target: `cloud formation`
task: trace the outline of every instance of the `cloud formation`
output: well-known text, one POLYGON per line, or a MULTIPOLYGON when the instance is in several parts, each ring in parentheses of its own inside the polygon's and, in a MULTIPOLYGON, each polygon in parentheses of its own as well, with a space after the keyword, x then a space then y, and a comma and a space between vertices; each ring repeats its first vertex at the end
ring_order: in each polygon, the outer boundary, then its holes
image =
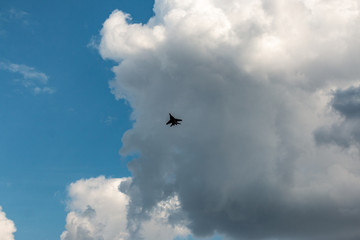
POLYGON ((19 80, 15 80, 21 83, 23 87, 31 89, 35 95, 42 93, 46 93, 51 94, 55 92, 55 88, 47 86, 48 82, 48 77, 46 74, 36 70, 35 68, 27 66, 28 65, 17 64, 6 62, 0 62, 0 69, 5 70, 22 75, 23 78, 19 80))
POLYGON ((332 99, 330 103, 330 107, 333 112, 338 115, 339 119, 334 123, 330 125, 321 127, 314 132, 315 138, 318 144, 334 144, 339 146, 343 148, 348 148, 353 147, 360 148, 360 127, 359 123, 360 117, 360 86, 353 86, 345 89, 336 89, 332 94, 332 99))
POLYGON ((121 155, 139 155, 128 164, 134 178, 125 191, 131 198, 127 218, 129 234, 128 239, 142 239, 138 230, 159 203, 174 196, 180 200, 181 213, 169 214, 169 222, 186 222, 188 228, 197 236, 208 236, 218 232, 234 239, 359 239, 360 209, 360 167, 357 148, 346 151, 327 144, 319 146, 319 141, 323 142, 344 131, 343 126, 325 133, 320 130, 337 122, 340 116, 329 110, 329 105, 347 119, 358 110, 353 109, 356 93, 339 90, 331 96, 331 89, 341 89, 358 84, 360 75, 360 32, 357 27, 360 22, 360 7, 357 0, 314 1, 310 0, 293 1, 277 0, 271 1, 155 0, 154 15, 146 24, 130 24, 128 14, 115 10, 104 23, 99 50, 103 58, 119 61, 113 69, 116 78, 109 84, 116 98, 125 98, 133 109, 132 117, 135 121, 133 128, 124 134, 121 155), (168 111, 183 119, 182 126, 169 129, 163 124, 167 121, 168 111))
POLYGON ((2 207, 0 205, 0 240, 14 240, 14 235, 13 235, 16 231, 16 229, 13 221, 7 218, 5 213, 2 211, 2 207))
MULTIPOLYGON (((66 229, 61 236, 61 240, 112 240, 117 239, 122 240, 127 238, 129 234, 127 228, 127 208, 129 201, 129 197, 118 189, 121 183, 125 183, 132 180, 128 178, 118 179, 107 179, 102 177, 80 180, 71 184, 68 189, 70 198, 67 205, 70 211, 67 216, 66 221, 66 229)), ((176 210, 178 203, 177 198, 172 198, 158 204, 154 209, 149 219, 145 221, 140 232, 146 239, 153 240, 168 240, 187 235, 188 231, 185 227, 172 225, 167 223, 168 212, 176 210)))

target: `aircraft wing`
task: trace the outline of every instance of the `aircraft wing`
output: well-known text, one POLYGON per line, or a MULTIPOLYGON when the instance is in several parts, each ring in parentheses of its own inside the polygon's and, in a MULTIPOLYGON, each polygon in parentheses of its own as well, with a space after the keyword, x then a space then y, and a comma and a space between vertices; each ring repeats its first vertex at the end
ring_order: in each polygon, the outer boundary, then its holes
POLYGON ((166 124, 167 125, 171 123, 173 121, 169 120, 166 124))

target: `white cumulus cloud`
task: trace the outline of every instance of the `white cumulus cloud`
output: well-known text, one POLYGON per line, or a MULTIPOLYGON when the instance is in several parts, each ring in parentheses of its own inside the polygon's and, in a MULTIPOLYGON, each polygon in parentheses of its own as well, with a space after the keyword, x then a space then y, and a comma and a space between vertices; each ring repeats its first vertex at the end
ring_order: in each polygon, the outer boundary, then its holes
POLYGON ((16 229, 13 221, 7 218, 5 212, 2 211, 2 207, 0 205, 0 240, 14 240, 14 235, 13 235, 16 231, 16 229))
POLYGON ((209 236, 218 231, 233 239, 358 239, 360 219, 360 171, 358 139, 350 129, 357 129, 357 119, 347 112, 358 107, 356 93, 360 78, 360 29, 360 7, 357 0, 246 1, 242 0, 155 0, 154 15, 146 24, 133 24, 128 21, 129 15, 118 10, 114 11, 105 22, 101 31, 100 55, 119 62, 113 69, 116 78, 109 84, 116 98, 126 98, 133 109, 132 117, 135 121, 133 127, 124 134, 121 154, 128 155, 136 153, 138 157, 128 164, 134 178, 126 190, 130 199, 127 219, 128 239, 141 239, 141 228, 158 204, 173 196, 178 196, 180 211, 167 217, 170 223, 184 223, 197 236, 209 236), (165 126, 169 112, 184 120, 180 126, 169 128, 165 126), (337 147, 340 140, 353 147, 337 147), (339 141, 336 137, 338 132, 344 134, 339 141))
MULTIPOLYGON (((119 187, 122 182, 126 184, 132 180, 128 178, 118 179, 107 179, 103 177, 94 178, 76 181, 69 186, 69 197, 68 206, 69 212, 66 219, 66 229, 61 236, 61 240, 96 240, 101 239, 103 240, 126 239, 129 235, 127 227, 127 210, 129 198, 126 194, 119 191, 119 187)), ((186 236, 189 232, 185 227, 176 225, 170 225, 167 221, 167 217, 171 211, 175 211, 177 207, 178 201, 176 198, 171 198, 166 201, 159 203, 152 213, 149 219, 146 220, 140 232, 144 239, 153 240, 167 240, 172 239, 178 236, 186 236)))

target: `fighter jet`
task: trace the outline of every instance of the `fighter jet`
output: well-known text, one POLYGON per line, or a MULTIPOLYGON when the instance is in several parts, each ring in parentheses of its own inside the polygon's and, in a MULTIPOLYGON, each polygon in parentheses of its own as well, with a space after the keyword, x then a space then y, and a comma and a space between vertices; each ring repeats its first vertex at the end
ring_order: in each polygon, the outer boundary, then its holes
POLYGON ((179 122, 183 120, 182 119, 178 119, 174 117, 169 113, 170 119, 166 124, 167 125, 171 123, 170 127, 174 126, 175 125, 182 124, 179 122))

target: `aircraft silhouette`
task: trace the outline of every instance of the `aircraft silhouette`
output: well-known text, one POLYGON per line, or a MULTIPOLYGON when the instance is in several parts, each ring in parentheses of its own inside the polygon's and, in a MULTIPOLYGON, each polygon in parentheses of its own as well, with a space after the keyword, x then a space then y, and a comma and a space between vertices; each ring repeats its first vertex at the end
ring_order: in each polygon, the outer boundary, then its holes
POLYGON ((170 119, 166 124, 167 125, 171 123, 170 127, 174 126, 175 125, 182 124, 179 122, 183 120, 182 119, 178 119, 174 117, 169 113, 170 119))

